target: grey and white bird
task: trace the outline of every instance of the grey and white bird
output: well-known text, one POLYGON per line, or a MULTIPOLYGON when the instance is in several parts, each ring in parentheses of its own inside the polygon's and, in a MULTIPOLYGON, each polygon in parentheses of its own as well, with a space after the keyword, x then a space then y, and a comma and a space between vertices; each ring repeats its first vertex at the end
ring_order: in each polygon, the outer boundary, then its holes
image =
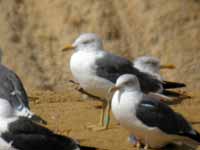
MULTIPOLYGON (((162 69, 173 69, 176 67, 172 64, 161 64, 159 59, 155 57, 151 56, 140 56, 142 57, 138 57, 134 60, 133 61, 133 66, 139 70, 140 71, 149 74, 153 76, 157 79, 162 82, 166 80, 161 76, 160 71, 162 69)), ((163 95, 165 95, 165 99, 169 99, 170 100, 174 98, 182 98, 182 99, 186 98, 190 98, 191 96, 184 94, 179 93, 174 91, 164 89, 162 92, 163 95)), ((173 84, 173 83, 172 81, 171 84, 173 84)), ((178 84, 176 83, 174 83, 174 84, 178 84)))
POLYGON ((15 111, 10 104, 8 100, 0 98, 0 149, 3 150, 94 150, 97 148, 85 146, 82 146, 79 144, 74 140, 72 138, 60 135, 54 133, 48 129, 38 124, 27 118, 23 117, 16 116, 15 111))
POLYGON ((145 150, 149 147, 154 148, 160 148, 166 145, 171 143, 180 144, 185 144, 192 147, 197 147, 200 143, 200 134, 194 129, 191 126, 183 116, 178 113, 174 112, 169 106, 162 102, 154 99, 150 97, 142 92, 138 78, 134 75, 130 74, 126 74, 121 76, 117 79, 116 85, 111 88, 110 92, 114 92, 112 100, 112 111, 114 116, 121 126, 127 128, 130 132, 132 134, 136 137, 138 141, 145 145, 145 150))
MULTIPOLYGON (((141 72, 137 69, 132 66, 132 62, 122 57, 112 54, 108 52, 104 51, 103 44, 102 40, 96 34, 90 33, 85 33, 87 34, 82 34, 76 39, 72 45, 67 45, 62 51, 66 51, 70 49, 75 49, 75 50, 71 57, 70 62, 70 67, 72 74, 75 79, 85 91, 95 96, 100 97, 103 101, 103 106, 102 113, 100 121, 101 125, 107 128, 109 123, 106 123, 110 121, 106 121, 104 125, 104 119, 105 109, 109 110, 109 106, 107 100, 109 96, 108 91, 115 83, 117 79, 120 75, 128 73, 133 74, 137 76, 140 82, 142 91, 146 93, 151 92, 161 92, 165 88, 169 88, 167 87, 174 88, 186 86, 183 84, 175 84, 171 85, 170 83, 166 82, 161 82, 155 78, 151 75, 141 72)), ((109 119, 108 115, 106 120, 110 120, 109 119)))
POLYGON ((137 57, 137 58, 133 60, 133 66, 142 72, 144 72, 150 74, 154 76, 159 80, 162 81, 164 80, 162 76, 160 74, 160 69, 173 69, 176 67, 172 64, 161 65, 160 60, 158 58, 151 56, 140 56, 142 57, 137 57))
MULTIPOLYGON (((13 107, 16 111, 16 115, 19 116, 23 116, 34 120, 41 123, 46 124, 46 121, 45 121, 41 118, 32 112, 30 110, 29 104, 29 100, 23 85, 20 79, 16 73, 9 69, 7 67, 0 63, 0 98, 3 98, 9 101, 9 102, 13 107)), ((0 48, 0 61, 2 58, 2 51, 0 48)))

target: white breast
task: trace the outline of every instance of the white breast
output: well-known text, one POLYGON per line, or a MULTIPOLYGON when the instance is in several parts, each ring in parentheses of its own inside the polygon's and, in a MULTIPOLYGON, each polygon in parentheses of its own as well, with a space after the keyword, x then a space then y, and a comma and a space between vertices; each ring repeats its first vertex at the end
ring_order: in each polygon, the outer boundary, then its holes
POLYGON ((135 126, 135 124, 138 119, 137 119, 135 114, 136 112, 136 107, 139 101, 138 99, 134 99, 135 95, 133 92, 124 92, 122 93, 118 91, 113 95, 112 104, 112 111, 115 117, 120 123, 122 125, 126 127, 127 128, 134 126, 135 126))
POLYGON ((85 89, 88 92, 96 96, 106 99, 108 98, 108 92, 109 88, 113 85, 113 83, 103 78, 96 76, 96 70, 95 61, 97 57, 102 57, 102 56, 101 52, 91 51, 83 52, 85 51, 78 51, 72 55, 70 62, 70 68, 75 79, 80 83, 81 87, 85 89))
POLYGON ((0 134, 4 132, 8 131, 8 127, 10 123, 15 121, 19 118, 15 117, 7 118, 0 117, 1 122, 0 123, 0 134))

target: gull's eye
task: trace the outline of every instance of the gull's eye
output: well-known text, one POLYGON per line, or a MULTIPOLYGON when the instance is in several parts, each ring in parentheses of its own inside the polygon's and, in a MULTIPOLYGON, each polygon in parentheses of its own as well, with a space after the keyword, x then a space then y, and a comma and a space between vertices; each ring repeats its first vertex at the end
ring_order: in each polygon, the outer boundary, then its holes
POLYGON ((91 42, 89 41, 84 41, 83 44, 87 44, 91 42))
POLYGON ((94 39, 90 40, 88 40, 83 42, 83 44, 86 44, 94 42, 94 39))
POLYGON ((153 67, 154 66, 157 66, 157 63, 156 62, 152 62, 153 67))

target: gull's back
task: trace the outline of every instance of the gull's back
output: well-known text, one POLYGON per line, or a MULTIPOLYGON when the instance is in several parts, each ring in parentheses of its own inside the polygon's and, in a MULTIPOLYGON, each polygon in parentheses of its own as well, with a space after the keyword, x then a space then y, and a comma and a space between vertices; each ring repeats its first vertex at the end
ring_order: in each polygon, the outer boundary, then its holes
POLYGON ((143 92, 158 92, 162 87, 162 83, 158 80, 149 74, 141 72, 136 68, 135 69, 132 65, 132 62, 122 57, 104 51, 104 57, 99 58, 96 62, 97 66, 97 75, 102 77, 105 78, 106 78, 114 83, 115 83, 118 77, 124 74, 133 74, 137 76, 140 82, 143 92))
POLYGON ((18 107, 20 105, 19 100, 15 100, 20 98, 23 103, 24 106, 28 108, 29 108, 29 106, 28 97, 21 81, 19 77, 12 71, 6 67, 4 65, 0 64, 0 97, 3 98, 8 99, 13 106, 18 107))

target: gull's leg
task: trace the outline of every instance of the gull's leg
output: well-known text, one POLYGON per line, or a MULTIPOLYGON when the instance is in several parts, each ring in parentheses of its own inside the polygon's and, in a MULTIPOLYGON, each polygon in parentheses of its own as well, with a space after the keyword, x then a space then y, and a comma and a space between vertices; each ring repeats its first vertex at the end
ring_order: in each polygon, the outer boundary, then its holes
POLYGON ((101 115, 100 122, 100 126, 96 126, 92 125, 88 126, 88 128, 94 131, 98 131, 107 130, 109 126, 110 120, 110 116, 111 104, 110 100, 108 103, 108 101, 104 101, 104 102, 101 115))
POLYGON ((148 150, 149 146, 148 141, 148 134, 146 134, 145 137, 145 143, 144 150, 148 150))
POLYGON ((103 128, 104 124, 104 119, 105 113, 107 102, 106 101, 102 101, 102 107, 101 111, 100 118, 99 126, 102 126, 103 128))
POLYGON ((108 129, 110 123, 110 119, 111 105, 111 100, 108 100, 107 103, 106 107, 107 105, 106 109, 106 113, 104 119, 105 130, 106 129, 108 129))
POLYGON ((137 142, 139 141, 135 136, 131 134, 132 135, 129 135, 128 139, 129 143, 130 143, 134 146, 132 147, 136 147, 137 142))
POLYGON ((69 82, 73 84, 75 87, 75 89, 79 91, 80 89, 81 91, 81 87, 79 83, 73 80, 69 80, 69 82))
POLYGON ((144 150, 148 150, 149 147, 147 143, 144 148, 144 150))
POLYGON ((140 150, 141 146, 141 144, 138 140, 136 144, 136 150, 140 150))
POLYGON ((111 103, 112 99, 111 96, 113 95, 109 94, 108 93, 108 97, 107 100, 103 100, 103 105, 101 115, 100 122, 100 126, 90 126, 89 128, 95 131, 107 130, 109 126, 110 122, 110 117, 111 107, 111 103))

